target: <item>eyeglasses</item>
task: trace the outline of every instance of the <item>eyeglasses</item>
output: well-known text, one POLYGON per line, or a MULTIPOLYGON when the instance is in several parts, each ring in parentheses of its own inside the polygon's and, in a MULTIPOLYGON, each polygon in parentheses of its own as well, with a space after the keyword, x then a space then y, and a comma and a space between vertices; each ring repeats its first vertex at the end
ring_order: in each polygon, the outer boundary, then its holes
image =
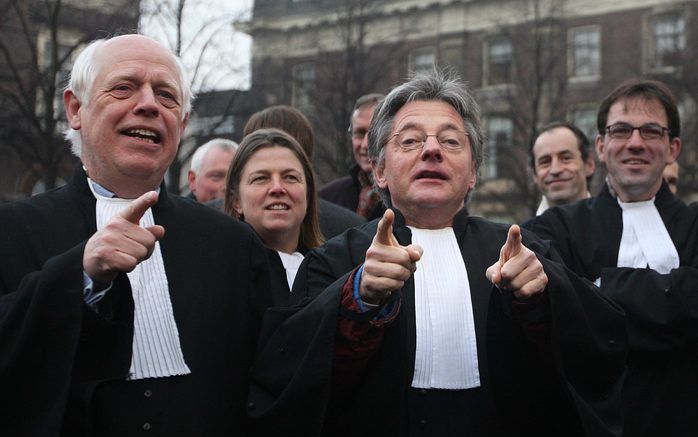
POLYGON ((404 151, 413 151, 423 148, 427 138, 431 136, 435 137, 441 148, 445 150, 455 152, 463 150, 467 144, 468 133, 463 131, 448 129, 435 134, 427 134, 425 131, 410 129, 405 130, 394 134, 389 138, 396 138, 397 145, 404 151))
POLYGON ((641 137, 645 140, 657 140, 663 138, 664 134, 669 131, 669 129, 654 123, 649 123, 636 127, 626 123, 621 122, 606 127, 606 131, 612 139, 628 139, 631 137, 634 130, 638 130, 641 137))

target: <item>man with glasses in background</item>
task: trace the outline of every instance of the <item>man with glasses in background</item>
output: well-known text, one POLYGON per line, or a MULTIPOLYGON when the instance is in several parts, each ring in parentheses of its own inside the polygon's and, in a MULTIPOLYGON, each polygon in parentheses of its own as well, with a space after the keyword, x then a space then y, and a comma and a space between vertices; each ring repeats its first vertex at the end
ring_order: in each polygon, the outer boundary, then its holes
POLYGON ((380 217, 383 211, 379 196, 373 189, 371 170, 368 153, 368 129, 375 109, 384 97, 382 94, 373 93, 360 96, 356 102, 352 114, 349 127, 355 164, 351 166, 348 175, 335 180, 322 187, 319 191, 319 197, 348 209, 369 220, 380 217))
POLYGON ((608 170, 607 182, 597 197, 550 210, 535 220, 531 228, 542 238, 552 240, 569 268, 599 285, 602 293, 616 301, 627 313, 629 335, 628 374, 623 391, 625 436, 698 436, 698 269, 698 215, 672 194, 662 175, 665 166, 677 160, 681 147, 679 114, 674 97, 665 85, 656 81, 634 80, 620 85, 601 104, 597 120, 599 134, 596 139, 597 154, 608 170))

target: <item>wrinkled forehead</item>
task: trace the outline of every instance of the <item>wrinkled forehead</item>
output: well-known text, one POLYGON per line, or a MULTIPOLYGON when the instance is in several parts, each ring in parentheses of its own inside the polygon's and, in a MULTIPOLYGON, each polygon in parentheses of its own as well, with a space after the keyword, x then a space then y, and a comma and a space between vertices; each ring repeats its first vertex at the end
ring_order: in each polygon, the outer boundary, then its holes
POLYGON ((445 102, 432 100, 420 101, 409 102, 401 107, 395 114, 393 126, 393 131, 399 131, 406 128, 430 129, 450 129, 465 130, 465 124, 463 119, 453 106, 445 102))
POLYGON ((147 37, 140 35, 125 35, 106 41, 95 55, 94 60, 98 78, 103 78, 109 76, 129 75, 146 72, 182 92, 180 69, 174 56, 165 46, 147 37))

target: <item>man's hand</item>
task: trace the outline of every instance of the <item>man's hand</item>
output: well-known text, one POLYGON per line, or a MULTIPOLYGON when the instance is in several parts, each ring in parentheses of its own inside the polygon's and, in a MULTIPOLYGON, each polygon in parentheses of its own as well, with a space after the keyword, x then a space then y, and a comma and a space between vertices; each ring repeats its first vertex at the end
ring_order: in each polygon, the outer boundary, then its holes
POLYGON ((401 246, 395 238, 392 232, 392 227, 395 216, 393 210, 387 210, 378 224, 376 234, 371 245, 367 251, 360 286, 361 299, 372 304, 379 304, 385 301, 393 291, 402 288, 405 282, 416 269, 416 262, 421 258, 423 251, 421 247, 417 245, 401 246))
POLYGON ((486 270, 486 277, 501 289, 512 291, 517 298, 524 298, 532 296, 543 291, 547 285, 548 279, 539 260, 533 252, 522 244, 521 231, 518 225, 512 225, 508 232, 507 239, 500 252, 500 259, 486 270))
POLYGON ((162 226, 156 225, 144 228, 139 225, 140 219, 147 210, 157 202, 158 194, 151 190, 135 200, 132 204, 110 220, 103 229, 97 232, 87 241, 83 258, 83 268, 87 275, 94 281, 101 283, 110 283, 116 277, 119 272, 130 272, 141 262, 152 255, 156 242, 164 236, 165 231, 162 226))

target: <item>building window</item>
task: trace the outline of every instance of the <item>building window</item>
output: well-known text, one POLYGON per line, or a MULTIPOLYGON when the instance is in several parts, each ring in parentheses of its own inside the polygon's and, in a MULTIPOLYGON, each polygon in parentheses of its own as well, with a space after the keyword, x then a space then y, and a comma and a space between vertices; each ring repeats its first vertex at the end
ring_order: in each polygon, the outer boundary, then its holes
POLYGON ((439 66, 442 68, 449 68, 456 72, 461 73, 463 69, 463 49, 462 44, 459 40, 454 42, 451 42, 440 45, 439 58, 439 66))
POLYGON ((311 110, 313 106, 312 94, 315 86, 315 65, 311 62, 295 65, 292 70, 292 105, 303 110, 311 110))
POLYGON ((599 77, 600 73, 600 32, 598 26, 588 26, 570 29, 568 35, 568 76, 572 78, 595 79, 599 77))
POLYGON ((488 118, 487 127, 487 131, 488 145, 485 156, 482 175, 485 179, 498 177, 498 152, 511 145, 513 136, 513 124, 510 118, 497 116, 493 116, 488 118))
POLYGON ((650 51, 649 58, 650 68, 654 70, 671 69, 680 65, 682 52, 685 47, 685 24, 683 16, 678 13, 671 13, 653 16, 650 20, 651 37, 650 44, 650 51))
POLYGON ((436 61, 435 49, 432 47, 426 47, 413 50, 409 53, 408 68, 408 72, 410 75, 432 71, 436 61))
POLYGON ((485 63, 485 84, 490 86, 511 83, 513 75, 513 49, 510 41, 505 38, 497 38, 486 42, 485 63))
POLYGON ((598 130, 596 123, 597 119, 597 110, 592 107, 578 107, 580 108, 575 108, 570 111, 570 119, 578 128, 583 131, 593 146, 598 130))

